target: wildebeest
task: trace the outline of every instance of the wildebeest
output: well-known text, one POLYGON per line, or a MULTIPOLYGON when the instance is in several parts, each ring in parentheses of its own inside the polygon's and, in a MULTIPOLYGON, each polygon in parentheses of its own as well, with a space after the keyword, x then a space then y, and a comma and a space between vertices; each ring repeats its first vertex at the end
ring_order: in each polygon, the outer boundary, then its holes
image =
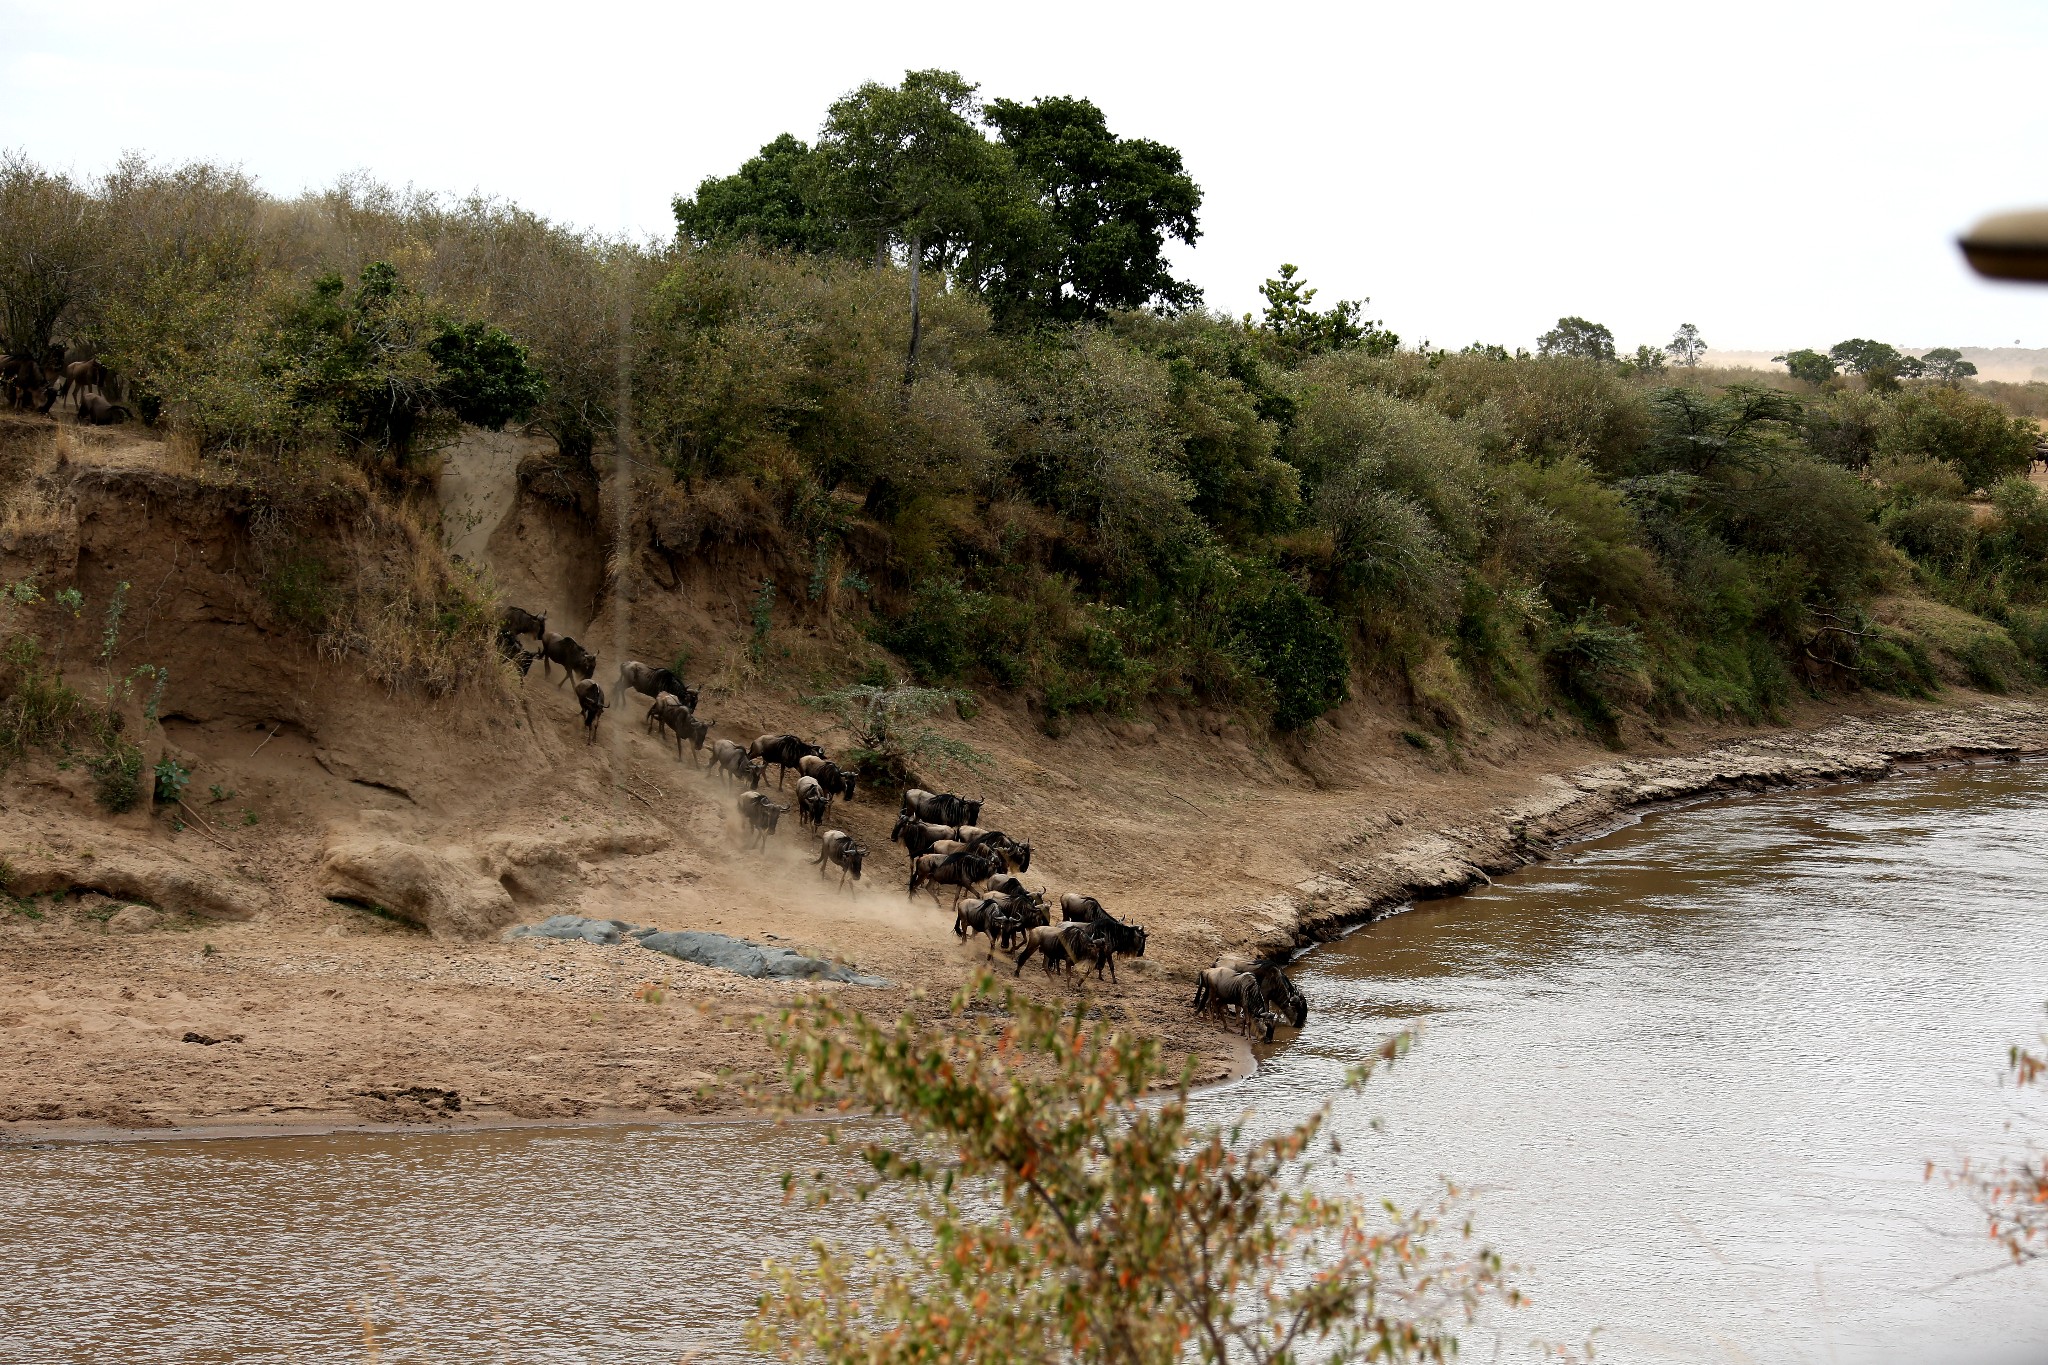
POLYGON ((110 375, 105 366, 94 357, 64 365, 60 380, 65 392, 71 395, 75 404, 82 404, 85 389, 89 387, 105 394, 110 375))
POLYGON ((518 669, 522 682, 537 656, 524 648, 517 634, 501 626, 497 634, 497 644, 501 655, 518 669))
POLYGON ((938 900, 937 886, 951 886, 955 888, 955 907, 967 890, 972 889, 1000 870, 993 859, 977 851, 965 850, 947 855, 927 854, 914 859, 907 892, 912 898, 922 885, 938 900))
POLYGON ((816 862, 823 877, 827 864, 841 868, 840 886, 844 889, 848 872, 856 882, 861 878, 863 860, 868 850, 857 842, 849 832, 837 829, 824 832, 816 862))
POLYGON ((778 767, 778 790, 782 787, 788 769, 798 767, 803 756, 809 755, 822 758, 825 752, 823 747, 806 743, 794 734, 783 733, 759 736, 748 748, 748 755, 778 767))
POLYGON ((581 710, 587 743, 595 743, 597 724, 607 706, 602 688, 590 679, 586 678, 577 682, 574 691, 581 710))
POLYGON ((1048 976, 1058 967, 1070 974, 1073 967, 1085 961, 1093 961, 1098 972, 1113 953, 1106 936, 1095 926, 1078 924, 1062 924, 1033 927, 1022 932, 1022 946, 1016 958, 1016 975, 1020 975, 1024 966, 1034 954, 1040 956, 1048 976))
POLYGON ((971 826, 978 822, 983 802, 979 799, 970 800, 950 793, 934 793, 914 788, 905 790, 900 808, 903 813, 925 822, 954 826, 971 826))
POLYGON ((710 731, 716 723, 714 720, 696 718, 693 713, 687 721, 688 737, 691 745, 693 765, 697 762, 696 756, 704 746, 710 731))
POLYGON ((760 791, 748 790, 739 796, 737 804, 745 825, 748 845, 765 847, 767 840, 776 830, 780 817, 789 812, 789 807, 775 803, 760 791))
MULTIPOLYGON (((114 425, 126 421, 132 414, 125 406, 112 403, 100 394, 88 394, 81 399, 75 413, 77 422, 99 426, 114 425)), ((50 404, 46 402, 39 410, 47 413, 50 404)))
POLYGON ((691 731, 693 716, 687 707, 673 693, 663 692, 657 696, 649 708, 645 720, 645 727, 651 734, 665 730, 672 733, 675 739, 677 758, 681 761, 684 738, 691 731))
POLYGON ((801 825, 806 825, 822 829, 822 821, 828 813, 830 802, 821 783, 815 777, 799 776, 795 799, 801 825))
POLYGON ((543 632, 540 653, 544 679, 550 676, 549 664, 559 664, 565 671, 565 680, 574 680, 579 674, 585 681, 594 676, 598 657, 570 637, 543 632))
POLYGON ((1144 956, 1147 943, 1147 932, 1143 927, 1121 921, 1105 909, 1095 897, 1066 892, 1061 898, 1063 921, 1095 924, 1101 926, 1110 937, 1115 951, 1123 955, 1140 957, 1144 956))
POLYGON ((1263 1024, 1263 1041, 1271 1042, 1275 1019, 1253 974, 1217 967, 1198 972, 1194 1008, 1199 1011, 1206 1010, 1222 1018, 1227 1007, 1236 1007, 1245 1033, 1248 1037, 1252 1020, 1257 1017, 1263 1024))
POLYGON ((744 748, 731 740, 712 740, 710 762, 724 777, 735 780, 744 780, 750 789, 758 787, 764 768, 758 760, 750 758, 744 748))
POLYGON ((818 779, 829 798, 853 799, 858 776, 855 772, 841 769, 836 763, 818 754, 805 754, 799 759, 798 768, 801 773, 818 779))
POLYGON ((902 842, 913 858, 926 854, 935 842, 955 839, 958 831, 950 826, 927 824, 907 815, 900 814, 891 831, 891 841, 902 842))
POLYGON ((546 633, 546 613, 534 614, 522 608, 508 604, 502 608, 500 619, 500 630, 515 636, 533 636, 537 642, 544 640, 546 633))
POLYGON ((1014 872, 1028 871, 1031 854, 1030 842, 1015 840, 1002 831, 969 825, 959 827, 957 838, 973 847, 985 848, 999 857, 1007 868, 1014 872))
POLYGON ((687 689, 671 668, 655 667, 635 660, 621 662, 619 676, 614 688, 614 704, 621 702, 627 690, 637 691, 651 698, 657 698, 665 692, 673 696, 687 707, 694 708, 696 695, 693 690, 687 689))
POLYGON ((1217 958, 1216 967, 1251 973, 1259 983, 1262 994, 1269 1005, 1296 1029, 1304 1028, 1308 1014, 1308 1005, 1304 994, 1283 969, 1275 964, 1241 956, 1227 955, 1217 958))
POLYGON ((49 413, 58 395, 55 379, 59 376, 57 364, 45 365, 28 356, 8 354, 0 357, 0 386, 4 386, 10 407, 45 415, 49 413))
POLYGON ((1005 897, 977 897, 963 900, 956 908, 954 931, 958 937, 966 938, 975 933, 986 933, 989 939, 989 958, 998 946, 1007 949, 1023 928, 1021 919, 1005 897))

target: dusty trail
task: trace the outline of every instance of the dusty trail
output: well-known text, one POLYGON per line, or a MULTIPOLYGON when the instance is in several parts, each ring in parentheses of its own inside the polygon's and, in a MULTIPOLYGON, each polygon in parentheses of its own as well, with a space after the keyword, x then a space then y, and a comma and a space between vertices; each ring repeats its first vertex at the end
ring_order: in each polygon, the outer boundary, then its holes
MULTIPOLYGON (((175 680, 164 713, 165 743, 195 769, 191 796, 208 830, 96 813, 81 773, 37 758, 0 779, 0 843, 22 886, 118 866, 153 886, 175 871, 216 901, 210 916, 121 909, 122 896, 42 897, 0 915, 0 1138, 373 1123, 432 1124, 708 1115, 736 1101, 719 1079, 769 1060, 746 1020, 792 991, 620 945, 450 940, 328 898, 337 849, 422 858, 441 913, 533 921, 565 911, 669 928, 713 929, 853 964, 891 987, 848 987, 870 1011, 935 1011, 986 956, 928 896, 906 899, 902 852, 886 840, 895 798, 865 792, 831 817, 875 849, 866 879, 846 893, 819 876, 792 815, 764 854, 742 849, 732 787, 640 732, 638 704, 615 709, 587 748, 566 688, 534 671, 503 706, 401 703, 269 632, 210 504, 151 470, 151 453, 110 443, 96 449, 107 469, 76 485, 69 523, 75 579, 91 601, 121 577, 153 588, 134 628, 175 680)), ((1025 710, 996 703, 952 729, 994 756, 985 821, 1034 841, 1029 885, 1088 892, 1152 932, 1148 957, 1119 964, 1120 984, 1085 987, 1025 972, 1035 994, 1092 1000, 1156 1036, 1210 1079, 1241 1065, 1242 1044, 1189 1015, 1190 975, 1222 951, 1303 942, 1415 890, 1442 890, 1531 856, 1544 839, 1645 801, 1760 783, 1872 774, 1899 754, 2028 752, 2048 746, 2048 713, 2029 703, 1857 706, 1868 717, 1819 734, 1700 724, 1639 733, 1620 757, 1558 727, 1502 724, 1451 751, 1403 742, 1404 709, 1364 698, 1282 749, 1209 712, 1165 708, 1148 721, 1080 721, 1056 741, 1025 710)), ((600 680, 615 676, 618 641, 652 662, 691 647, 720 736, 821 728, 797 699, 817 658, 851 632, 827 619, 781 625, 769 666, 750 670, 730 647, 745 637, 753 568, 743 555, 606 597, 604 561, 585 533, 546 506, 504 499, 517 448, 500 446, 459 463, 444 525, 520 601, 601 647, 600 680)), ((19 538, 0 541, 0 580, 18 575, 19 538)), ((1810 707, 1790 719, 1821 728, 1842 715, 1810 707)))

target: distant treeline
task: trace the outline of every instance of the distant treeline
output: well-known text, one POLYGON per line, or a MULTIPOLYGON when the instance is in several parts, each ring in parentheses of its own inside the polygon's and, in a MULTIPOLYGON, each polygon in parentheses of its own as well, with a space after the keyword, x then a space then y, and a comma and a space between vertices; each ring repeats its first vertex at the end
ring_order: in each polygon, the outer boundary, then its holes
POLYGON ((981 103, 959 78, 928 71, 835 104, 816 141, 780 137, 738 171, 678 199, 676 240, 642 245, 579 234, 497 201, 444 202, 359 181, 283 202, 225 168, 127 163, 82 184, 15 157, 0 168, 0 318, 10 350, 58 344, 106 359, 148 419, 243 474, 339 455, 394 484, 424 473, 458 422, 529 425, 560 452, 529 479, 596 516, 618 450, 667 481, 635 505, 641 547, 672 560, 712 545, 771 544, 786 563, 776 595, 852 614, 919 678, 1021 690, 1048 720, 1173 696, 1242 708, 1292 731, 1365 686, 1402 695, 1445 741, 1485 715, 1564 709, 1605 728, 1626 708, 1764 717, 1801 687, 1923 691, 1936 681, 1927 643, 1872 621, 1872 598, 1916 584, 1991 619, 1969 669, 1985 685, 2013 683, 2048 666, 2048 510, 2026 479, 2035 429, 1955 376, 1855 373, 1766 387, 1695 368, 1697 332, 1623 358, 1568 318, 1537 352, 1406 350, 1353 300, 1323 307, 1292 265, 1265 283, 1260 315, 1222 317, 1165 269, 1165 242, 1196 240, 1201 195, 1173 148, 1116 137, 1086 100, 981 103))

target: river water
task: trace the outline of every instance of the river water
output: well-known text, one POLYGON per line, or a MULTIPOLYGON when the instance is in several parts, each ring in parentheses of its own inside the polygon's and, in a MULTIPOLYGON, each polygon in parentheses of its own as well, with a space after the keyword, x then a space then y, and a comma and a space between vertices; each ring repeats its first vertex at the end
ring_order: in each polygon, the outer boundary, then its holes
MULTIPOLYGON (((1412 909, 1308 957, 1297 970, 1316 1007, 1309 1030, 1252 1079, 1199 1098, 1211 1118, 1254 1106, 1265 1124, 1293 1120, 1336 1091, 1342 1071, 1398 1026, 1424 1030, 1413 1057, 1334 1111, 1350 1175, 1407 1203, 1427 1195, 1440 1175, 1474 1186, 1478 1231, 1516 1265, 1531 1306, 1492 1314, 1466 1338, 1466 1359, 1536 1360, 1534 1341, 1596 1342, 1606 1361, 2030 1361, 2048 1358, 2048 1273, 2000 1267, 1971 1206, 1922 1167, 2001 1150, 2008 1120, 2048 1119, 1998 1083, 2006 1045, 2035 1035, 2048 989, 2048 767, 2027 764, 1748 799, 1660 813, 1481 893, 1412 909)), ((776 1173, 820 1162, 814 1130, 718 1125, 0 1148, 0 1361, 464 1360, 638 1362, 737 1358, 760 1259, 823 1235, 859 1238, 858 1209, 819 1216, 780 1205, 776 1173)))

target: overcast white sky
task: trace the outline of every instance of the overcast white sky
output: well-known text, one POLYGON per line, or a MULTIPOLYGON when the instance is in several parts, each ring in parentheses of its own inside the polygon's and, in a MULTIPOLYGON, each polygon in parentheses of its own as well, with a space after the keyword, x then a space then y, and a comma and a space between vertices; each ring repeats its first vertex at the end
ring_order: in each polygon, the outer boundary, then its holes
POLYGON ((2048 3, 1799 3, 1511 3, 1019 4, 518 4, 52 4, 0 0, 0 144, 87 175, 125 151, 238 163, 277 193, 320 185, 353 168, 447 192, 481 189, 581 226, 666 235, 671 194, 726 171, 782 130, 812 135, 829 100, 857 83, 931 65, 961 70, 991 97, 1073 93, 1095 99, 1116 131, 1174 144, 1207 194, 1201 242, 1181 263, 1216 306, 1243 312, 1280 261, 1297 262, 1327 300, 1358 295, 1409 341, 1528 343, 1563 312, 1607 322, 1626 348, 1693 320, 1717 348, 1783 348, 1867 335, 1906 345, 2048 345, 2048 291, 1975 282, 1950 245, 1957 230, 1989 208, 2048 203, 2048 3))

